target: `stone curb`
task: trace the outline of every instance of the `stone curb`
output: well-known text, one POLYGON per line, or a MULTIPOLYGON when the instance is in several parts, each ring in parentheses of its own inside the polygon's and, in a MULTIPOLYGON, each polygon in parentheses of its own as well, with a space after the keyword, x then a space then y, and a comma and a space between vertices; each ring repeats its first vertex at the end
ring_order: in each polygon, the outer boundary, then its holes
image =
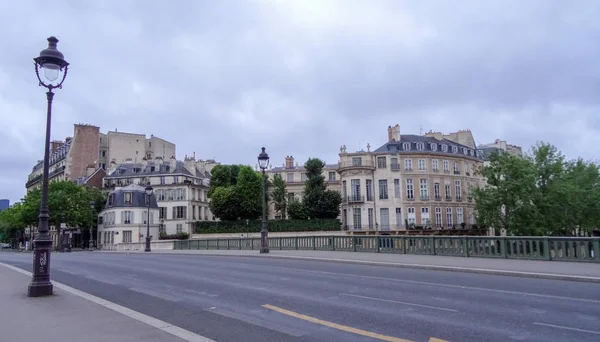
MULTIPOLYGON (((253 255, 221 253, 217 252, 203 253, 181 253, 169 251, 156 251, 155 254, 182 255, 198 255, 219 256, 238 257, 271 258, 305 260, 340 263, 404 268, 456 272, 470 273, 517 277, 569 281, 593 283, 600 283, 600 277, 569 275, 550 273, 542 273, 518 271, 477 268, 470 267, 415 264, 374 261, 357 260, 349 259, 337 259, 317 257, 264 254, 259 254, 253 255)), ((136 251, 100 251, 101 253, 144 254, 144 252, 136 251)))

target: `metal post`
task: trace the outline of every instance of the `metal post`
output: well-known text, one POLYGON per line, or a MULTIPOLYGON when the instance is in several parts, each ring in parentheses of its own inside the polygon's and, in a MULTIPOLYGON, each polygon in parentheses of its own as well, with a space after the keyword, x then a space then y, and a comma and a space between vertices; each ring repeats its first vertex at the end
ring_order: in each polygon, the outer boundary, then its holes
POLYGON ((261 235, 261 246, 260 253, 269 253, 268 238, 267 216, 266 189, 266 179, 265 170, 263 167, 262 172, 262 200, 263 212, 262 216, 261 235))
POLYGON ((150 210, 150 204, 151 196, 150 194, 146 194, 148 198, 147 215, 147 232, 146 237, 145 252, 151 252, 150 237, 150 214, 149 216, 150 210))
POLYGON ((47 94, 47 117, 45 143, 42 180, 42 188, 40 210, 38 228, 38 235, 35 239, 34 243, 32 279, 28 287, 28 297, 34 297, 53 295, 53 285, 50 280, 50 260, 52 240, 49 234, 49 207, 48 203, 49 181, 49 159, 52 109, 52 102, 54 94, 50 86, 47 94))
POLYGON ((90 220, 90 229, 89 244, 88 249, 92 249, 93 247, 93 210, 92 208, 92 212, 90 220))

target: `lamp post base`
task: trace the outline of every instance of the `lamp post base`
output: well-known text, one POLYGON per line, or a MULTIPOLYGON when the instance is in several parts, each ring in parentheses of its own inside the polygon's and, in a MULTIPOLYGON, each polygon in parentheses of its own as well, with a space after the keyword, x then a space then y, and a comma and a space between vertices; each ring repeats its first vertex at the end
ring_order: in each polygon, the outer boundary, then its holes
POLYGON ((269 253, 268 240, 268 233, 267 231, 263 229, 261 232, 261 244, 260 253, 263 254, 269 253))
POLYGON ((33 256, 33 267, 32 280, 28 287, 28 297, 37 297, 53 295, 53 285, 50 280, 50 274, 49 270, 51 249, 53 241, 48 236, 46 238, 40 237, 35 240, 35 244, 33 256))
POLYGON ((143 251, 147 252, 151 252, 150 241, 148 238, 146 239, 145 250, 143 251))

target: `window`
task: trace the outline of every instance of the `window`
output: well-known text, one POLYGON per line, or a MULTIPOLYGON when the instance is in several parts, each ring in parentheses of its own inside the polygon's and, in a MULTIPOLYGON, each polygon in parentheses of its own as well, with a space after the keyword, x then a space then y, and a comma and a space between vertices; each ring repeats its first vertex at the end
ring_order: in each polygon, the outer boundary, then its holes
POLYGON ((362 166, 362 158, 360 157, 353 157, 352 160, 352 165, 355 166, 362 166))
POLYGON ((159 207, 159 219, 167 219, 167 208, 165 207, 159 207))
POLYGON ((444 160, 443 163, 444 172, 449 172, 449 162, 448 160, 444 160))
POLYGON ((162 176, 160 178, 160 184, 163 185, 165 184, 165 178, 166 177, 162 176))
POLYGON ((183 232, 183 224, 176 224, 176 231, 178 234, 183 232))
POLYGON ((304 182, 307 180, 307 174, 305 173, 301 173, 301 181, 304 182))
POLYGON ((437 207, 435 209, 435 227, 437 228, 441 228, 442 226, 442 213, 441 208, 437 207))
POLYGON ((437 147, 438 147, 436 143, 431 143, 431 150, 433 151, 437 151, 437 147))
POLYGON ((195 221, 196 217, 196 206, 192 206, 192 219, 194 219, 195 221))
POLYGON ((468 211, 468 222, 466 222, 470 225, 471 225, 475 224, 474 219, 473 211, 474 210, 470 209, 468 211))
POLYGON ((441 184, 436 182, 435 184, 434 182, 434 195, 436 200, 441 199, 440 185, 441 184))
POLYGON ((414 199, 414 189, 413 180, 411 179, 407 179, 406 182, 406 189, 407 199, 412 200, 414 199))
POLYGON ((158 189, 160 190, 156 190, 155 195, 158 201, 164 201, 165 199, 165 190, 163 189, 158 189))
POLYGON ((286 195, 288 195, 288 202, 293 202, 295 199, 295 193, 291 192, 290 192, 286 195))
POLYGON ((388 193, 387 180, 379 180, 379 199, 388 199, 388 193))
POLYGON ((454 173, 455 175, 459 175, 460 173, 459 163, 458 162, 454 162, 454 173))
POLYGON ((368 179, 366 181, 366 191, 367 201, 373 201, 373 187, 372 180, 368 179))
POLYGON ((415 209, 414 207, 409 207, 411 208, 407 208, 408 210, 407 220, 409 225, 414 225, 416 224, 416 220, 415 209))
POLYGON ((393 157, 390 159, 391 169, 394 170, 399 170, 399 166, 398 159, 399 158, 393 157))
POLYGON ((410 143, 406 143, 406 142, 401 146, 403 146, 403 150, 407 151, 411 149, 410 143))
POLYGON ((173 219, 183 219, 187 218, 187 207, 185 206, 175 206, 177 207, 173 207, 173 219))
POLYGON ((406 159, 404 160, 405 164, 405 171, 411 171, 412 169, 412 159, 406 159))
POLYGON ((122 218, 121 219, 123 224, 131 224, 133 221, 133 212, 131 211, 124 211, 120 214, 122 214, 122 218))
POLYGON ((347 191, 346 184, 347 184, 345 180, 343 181, 342 182, 342 198, 344 201, 347 197, 347 191))
POLYGON ((173 200, 175 199, 175 190, 173 189, 168 189, 170 190, 166 190, 168 195, 167 196, 168 200, 172 201, 173 200))
POLYGON ((147 224, 148 211, 143 211, 142 214, 142 222, 143 224, 147 224))
POLYGON ((426 160, 424 159, 419 159, 418 162, 418 167, 420 171, 422 171, 426 170, 426 160))
POLYGON ((432 170, 435 171, 439 171, 438 159, 437 161, 437 159, 433 159, 432 162, 432 170))
POLYGON ((395 198, 399 198, 401 197, 400 180, 401 179, 394 179, 394 196, 395 198))
POLYGON ((380 229, 383 230, 388 230, 390 229, 389 212, 389 208, 380 208, 380 229))
POLYGON ((444 144, 442 144, 442 150, 443 152, 447 152, 448 150, 448 145, 444 144))
POLYGON ((173 184, 178 184, 179 182, 179 176, 173 176, 173 184))
POLYGON ((451 200, 451 185, 449 184, 445 184, 445 196, 446 200, 451 200))
POLYGON ((471 167, 469 163, 465 163, 465 172, 467 176, 470 176, 471 171, 471 167))
POLYGON ((336 172, 330 172, 329 171, 328 176, 329 181, 335 181, 336 179, 336 172))
POLYGON ((457 199, 461 199, 462 194, 461 189, 461 182, 460 180, 456 180, 455 183, 455 192, 457 199))
POLYGON ((131 243, 132 241, 132 231, 128 230, 129 231, 123 231, 123 243, 131 243))
POLYGON ((429 208, 427 207, 422 207, 421 210, 421 225, 429 225, 429 208))
POLYGON ((463 154, 466 155, 467 155, 467 149, 463 147, 462 150, 463 154))
POLYGON ((292 173, 287 173, 286 178, 287 176, 287 182, 293 182, 294 180, 294 174, 292 173))
POLYGON ((452 151, 453 153, 457 153, 458 151, 458 147, 456 146, 452 146, 452 151))
POLYGON ((396 228, 401 230, 403 222, 401 208, 397 208, 395 209, 396 219, 396 228))
POLYGON ((419 142, 415 144, 417 145, 416 146, 417 150, 424 150, 424 143, 420 142, 419 142))
POLYGON ((380 168, 387 168, 387 158, 385 157, 377 157, 377 167, 380 168))
POLYGON ((369 229, 373 229, 374 225, 374 209, 372 208, 368 208, 368 221, 369 229))
POLYGON ((355 201, 360 201, 361 194, 360 183, 360 179, 352 179, 351 182, 351 187, 352 201, 357 202, 355 201))
POLYGON ((452 209, 453 208, 450 207, 446 208, 446 219, 447 227, 450 228, 453 226, 452 209))
POLYGON ((159 223, 159 234, 164 234, 166 233, 166 229, 165 225, 161 223, 160 225, 159 223))
POLYGON ((460 207, 456 209, 457 219, 457 224, 460 224, 464 222, 463 212, 463 208, 460 208, 460 207))
POLYGON ((111 206, 113 205, 114 201, 114 194, 110 194, 108 198, 108 205, 111 206))
POLYGON ((132 204, 132 197, 133 197, 131 192, 125 192, 124 195, 124 203, 127 204, 132 204))
POLYGON ((421 200, 428 200, 428 188, 427 179, 420 179, 420 196, 421 200))
POLYGON ((358 208, 353 208, 353 221, 354 229, 361 229, 362 222, 361 221, 361 209, 360 207, 358 208))

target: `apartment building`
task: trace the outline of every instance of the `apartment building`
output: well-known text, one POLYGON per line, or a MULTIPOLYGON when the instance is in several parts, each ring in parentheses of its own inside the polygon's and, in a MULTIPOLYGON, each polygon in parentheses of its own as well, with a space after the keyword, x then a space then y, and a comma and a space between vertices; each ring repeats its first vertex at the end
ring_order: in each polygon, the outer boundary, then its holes
MULTIPOLYGON (((272 180, 275 174, 279 174, 286 183, 286 187, 288 194, 288 202, 295 200, 301 200, 304 190, 304 184, 307 179, 306 170, 295 161, 293 156, 286 156, 285 161, 281 167, 274 167, 266 171, 267 176, 272 180)), ((328 189, 332 190, 341 191, 340 183, 340 176, 337 170, 339 166, 336 164, 328 164, 323 168, 323 173, 328 189)), ((283 218, 281 213, 275 210, 274 204, 270 202, 269 219, 279 219, 283 218)))
POLYGON ((138 163, 127 157, 124 163, 118 164, 113 160, 110 164, 107 175, 104 179, 104 189, 110 190, 134 184, 145 186, 149 184, 153 186, 158 205, 159 214, 158 218, 160 233, 173 234, 182 232, 193 233, 194 223, 201 220, 215 220, 208 206, 209 201, 207 194, 210 182, 210 172, 217 163, 213 160, 196 160, 194 156, 190 157, 186 156, 183 161, 179 161, 172 157, 166 160, 161 157, 157 157, 152 160, 142 158, 138 163))
MULTIPOLYGON (((68 137, 63 141, 51 141, 51 147, 49 180, 68 180, 85 184, 97 184, 100 177, 96 171, 101 168, 106 170, 109 160, 121 163, 128 159, 139 161, 143 158, 150 158, 161 157, 166 160, 172 156, 176 157, 176 148, 175 144, 153 136, 147 139, 145 135, 110 131, 105 134, 101 133, 99 127, 87 124, 75 124, 73 137, 68 137)), ((28 192, 41 186, 43 160, 39 160, 33 168, 26 183, 26 187, 28 192)))
POLYGON ((483 144, 479 144, 478 147, 483 153, 484 159, 486 159, 494 152, 505 152, 513 155, 523 157, 523 152, 521 146, 518 146, 507 143, 508 142, 504 140, 496 139, 493 143, 483 144))
POLYGON ((429 132, 423 135, 401 134, 399 124, 388 128, 388 141, 373 152, 367 144, 367 151, 347 152, 345 146, 340 149, 338 171, 341 176, 342 206, 342 221, 345 228, 351 230, 403 230, 415 227, 430 227, 435 229, 454 228, 475 224, 475 206, 470 195, 472 187, 480 184, 484 181, 474 172, 483 164, 483 152, 477 148, 470 129, 448 134, 437 132, 429 132))

